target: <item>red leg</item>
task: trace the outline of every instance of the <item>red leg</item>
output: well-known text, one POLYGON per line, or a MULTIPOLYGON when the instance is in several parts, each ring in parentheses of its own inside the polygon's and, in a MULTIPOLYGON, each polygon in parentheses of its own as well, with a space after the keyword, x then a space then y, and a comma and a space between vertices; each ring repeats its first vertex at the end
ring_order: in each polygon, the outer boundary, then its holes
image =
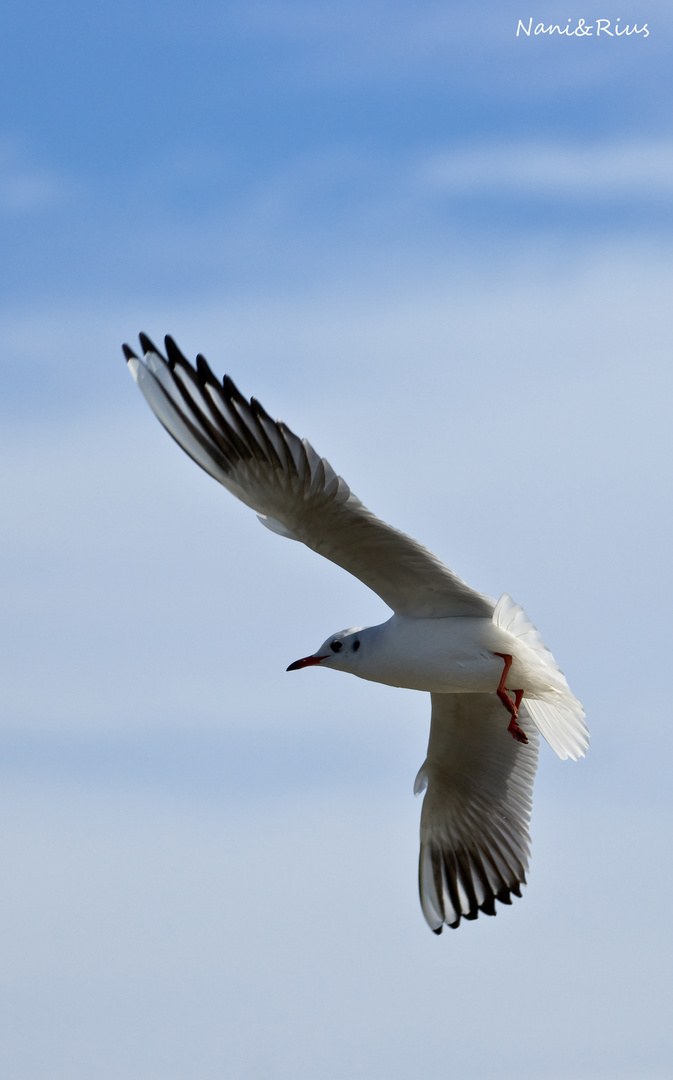
POLYGON ((525 733, 518 723, 518 711, 523 695, 523 690, 515 690, 515 701, 516 717, 513 716, 507 729, 516 741, 526 744, 529 742, 525 733))
POLYGON ((525 733, 518 723, 518 710, 523 696, 524 690, 515 690, 515 699, 513 703, 507 692, 506 685, 507 676, 512 663, 512 658, 511 654, 494 653, 504 660, 504 669, 496 692, 501 701, 511 715, 511 719, 507 729, 514 739, 527 745, 528 739, 525 733))

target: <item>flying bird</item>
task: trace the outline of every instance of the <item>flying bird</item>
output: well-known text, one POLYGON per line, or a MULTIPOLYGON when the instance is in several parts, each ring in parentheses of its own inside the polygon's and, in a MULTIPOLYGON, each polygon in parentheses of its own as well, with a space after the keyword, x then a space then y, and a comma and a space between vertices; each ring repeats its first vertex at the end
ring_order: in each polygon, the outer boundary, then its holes
POLYGON ((287 671, 313 666, 340 670, 372 681, 431 693, 431 722, 427 757, 416 777, 414 793, 425 791, 420 824, 419 890, 423 915, 434 932, 496 912, 495 902, 510 904, 526 881, 530 839, 528 831, 538 754, 538 731, 562 759, 583 757, 589 744, 584 711, 538 632, 521 607, 505 593, 497 602, 471 588, 425 547, 373 515, 305 438, 300 440, 281 420, 274 421, 255 398, 246 399, 227 375, 220 383, 201 354, 192 366, 169 336, 165 337, 165 356, 141 333, 141 358, 127 344, 122 347, 131 373, 157 418, 185 452, 202 468, 256 513, 263 525, 282 536, 299 541, 360 579, 392 609, 392 617, 380 625, 352 628, 331 634, 315 652, 290 664, 287 671))

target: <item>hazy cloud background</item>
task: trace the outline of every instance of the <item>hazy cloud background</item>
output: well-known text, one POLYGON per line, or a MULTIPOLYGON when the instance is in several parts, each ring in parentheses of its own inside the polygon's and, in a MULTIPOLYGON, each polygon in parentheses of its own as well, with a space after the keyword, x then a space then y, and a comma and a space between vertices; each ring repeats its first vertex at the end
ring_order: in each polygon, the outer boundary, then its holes
POLYGON ((573 12, 545 2, 538 18, 565 24, 569 16, 649 22, 650 38, 516 39, 516 21, 539 13, 488 3, 119 3, 111 7, 8 3, 0 43, 0 227, 2 238, 2 612, 0 764, 2 1074, 12 1080, 361 1077, 568 1080, 662 1080, 670 1076, 670 801, 671 297, 673 282, 671 12, 663 3, 573 12), (429 703, 422 696, 316 672, 286 675, 287 662, 314 649, 331 630, 385 618, 384 605, 338 569, 270 533, 178 451, 153 420, 125 371, 119 346, 141 330, 199 352, 315 444, 373 510, 424 541, 472 584, 496 596, 506 589, 529 610, 586 706, 594 743, 586 762, 564 764, 543 748, 534 806, 532 878, 522 901, 437 940, 424 925, 415 895, 419 805, 410 792, 427 740, 429 703))

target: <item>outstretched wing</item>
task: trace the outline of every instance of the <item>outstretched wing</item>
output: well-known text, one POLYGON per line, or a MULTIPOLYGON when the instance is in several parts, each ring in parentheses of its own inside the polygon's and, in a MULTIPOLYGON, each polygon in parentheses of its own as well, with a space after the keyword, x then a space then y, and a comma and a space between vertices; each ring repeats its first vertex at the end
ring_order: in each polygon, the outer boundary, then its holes
POLYGON ((528 830, 538 755, 538 734, 522 703, 519 712, 519 723, 529 737, 527 745, 516 742, 507 731, 508 715, 495 694, 432 694, 432 716, 427 758, 416 779, 416 794, 428 784, 422 810, 419 879, 421 903, 427 923, 438 934, 445 923, 456 929, 462 918, 476 919, 480 911, 495 916, 495 900, 511 905, 511 895, 521 896, 520 885, 525 884, 530 840, 528 830))
POLYGON ((420 618, 458 616, 491 617, 495 602, 472 589, 422 545, 378 519, 351 493, 349 487, 315 451, 307 441, 298 439, 282 421, 273 421, 256 399, 246 400, 226 375, 221 385, 201 355, 193 368, 169 336, 165 340, 167 357, 162 356, 146 335, 139 335, 144 356, 140 360, 127 345, 123 348, 130 370, 153 411, 172 437, 200 466, 256 512, 270 529, 301 542, 357 577, 397 613, 420 618))

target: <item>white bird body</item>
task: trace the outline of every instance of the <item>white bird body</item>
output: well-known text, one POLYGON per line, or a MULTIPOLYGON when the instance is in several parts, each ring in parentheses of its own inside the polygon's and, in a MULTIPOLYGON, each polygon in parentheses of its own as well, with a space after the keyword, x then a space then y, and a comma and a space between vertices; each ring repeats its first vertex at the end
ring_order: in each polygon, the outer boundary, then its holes
POLYGON ((355 653, 345 650, 327 658, 321 665, 350 673, 363 679, 397 687, 429 692, 451 694, 496 692, 503 670, 502 653, 513 657, 508 677, 508 687, 522 689, 526 697, 554 699, 561 689, 549 666, 540 660, 534 650, 489 619, 475 618, 414 619, 394 614, 390 619, 379 625, 342 632, 357 635, 362 646, 355 653))
POLYGON ((307 441, 298 439, 281 421, 273 421, 256 399, 245 400, 227 376, 220 385, 201 355, 193 368, 167 336, 167 359, 141 334, 142 360, 124 345, 128 366, 154 413, 181 447, 209 474, 255 511, 263 524, 278 534, 301 542, 347 570, 375 591, 393 611, 392 617, 381 625, 338 632, 327 639, 318 651, 290 665, 289 670, 314 665, 345 671, 366 680, 431 693, 432 715, 427 758, 416 778, 415 792, 427 789, 422 811, 419 880, 422 910, 435 933, 482 913, 495 915, 495 900, 509 904, 525 882, 529 842, 528 827, 540 732, 560 757, 581 758, 589 745, 584 712, 534 625, 506 593, 496 602, 472 589, 422 545, 375 517, 307 441))

